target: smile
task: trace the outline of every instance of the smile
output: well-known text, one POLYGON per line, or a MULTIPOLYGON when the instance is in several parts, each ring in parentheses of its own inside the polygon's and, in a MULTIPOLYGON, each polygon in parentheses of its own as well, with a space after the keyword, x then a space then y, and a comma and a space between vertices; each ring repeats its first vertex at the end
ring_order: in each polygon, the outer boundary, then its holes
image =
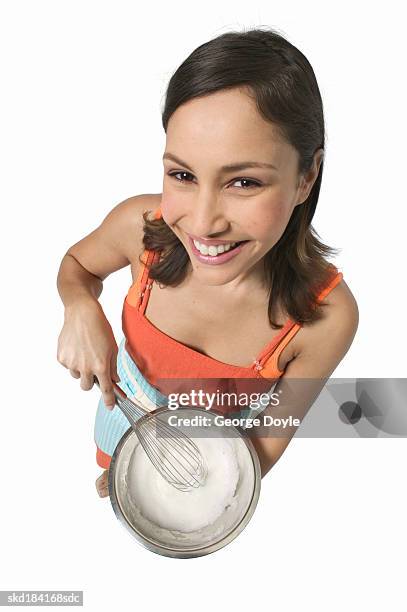
POLYGON ((227 262, 238 255, 249 241, 250 240, 217 244, 211 244, 208 246, 189 236, 189 240, 192 252, 199 261, 206 264, 215 265, 219 265, 227 262))
POLYGON ((241 244, 244 241, 226 243, 215 245, 208 245, 200 243, 198 240, 193 240, 195 246, 201 254, 205 255, 216 256, 223 253, 228 251, 241 244))

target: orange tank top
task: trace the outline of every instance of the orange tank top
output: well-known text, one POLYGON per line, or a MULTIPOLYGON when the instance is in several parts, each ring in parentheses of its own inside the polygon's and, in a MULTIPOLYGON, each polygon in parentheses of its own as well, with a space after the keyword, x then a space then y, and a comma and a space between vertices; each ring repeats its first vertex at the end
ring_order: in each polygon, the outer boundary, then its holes
MULTIPOLYGON (((142 264, 136 280, 130 288, 124 301, 122 316, 122 328, 126 340, 125 348, 144 376, 153 386, 157 384, 157 379, 172 378, 186 379, 195 378, 256 378, 279 379, 285 372, 278 369, 278 357, 282 351, 301 328, 300 324, 288 320, 280 331, 262 350, 249 366, 239 366, 228 364, 199 352, 167 335, 148 320, 144 313, 153 284, 149 279, 147 266, 142 264)), ((331 290, 341 281, 343 274, 333 266, 334 274, 330 281, 318 296, 318 301, 322 301, 331 290)), ((158 260, 161 255, 157 252, 145 250, 141 260, 148 265, 158 260)), ((161 208, 155 211, 155 218, 161 218, 161 208)))

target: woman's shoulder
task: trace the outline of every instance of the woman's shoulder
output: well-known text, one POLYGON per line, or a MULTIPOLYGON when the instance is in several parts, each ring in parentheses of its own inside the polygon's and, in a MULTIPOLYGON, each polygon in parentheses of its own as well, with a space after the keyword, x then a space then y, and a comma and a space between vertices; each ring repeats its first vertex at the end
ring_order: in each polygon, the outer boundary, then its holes
POLYGON ((324 303, 334 307, 341 308, 348 308, 357 307, 357 303, 355 298, 350 288, 344 279, 343 275, 342 275, 339 282, 334 287, 324 298, 323 301, 324 303))
POLYGON ((132 268, 138 265, 138 259, 143 251, 143 213, 148 210, 155 211, 159 206, 162 194, 143 194, 128 198, 115 206, 105 217, 96 229, 69 248, 66 254, 74 257, 83 267, 103 281, 110 274, 131 264, 132 268))
POLYGON ((133 229, 139 229, 142 237, 143 221, 143 214, 147 211, 155 212, 160 206, 162 194, 141 194, 139 195, 131 196, 119 204, 117 208, 120 210, 123 222, 127 223, 133 229))
POLYGON ((303 327, 298 335, 297 350, 297 354, 303 353, 311 346, 318 346, 318 344, 326 342, 326 338, 332 337, 333 331, 343 337, 347 336, 351 342, 356 332, 359 321, 359 312, 357 302, 350 288, 342 276, 339 282, 325 295, 322 301, 325 305, 322 310, 323 314, 321 319, 303 327))
POLYGON ((117 225, 120 229, 120 237, 121 247, 125 253, 129 262, 134 283, 140 271, 140 258, 143 256, 144 250, 143 238, 144 234, 144 223, 143 214, 148 211, 151 211, 150 218, 159 209, 161 201, 162 194, 139 194, 128 198, 119 204, 116 208, 116 215, 121 218, 117 225))
POLYGON ((152 214, 159 208, 161 200, 161 194, 140 194, 128 198, 119 204, 115 209, 117 216, 120 216, 120 225, 122 228, 121 238, 125 246, 126 251, 128 254, 128 258, 132 265, 137 265, 138 259, 143 251, 143 224, 144 226, 143 214, 149 210, 152 214))

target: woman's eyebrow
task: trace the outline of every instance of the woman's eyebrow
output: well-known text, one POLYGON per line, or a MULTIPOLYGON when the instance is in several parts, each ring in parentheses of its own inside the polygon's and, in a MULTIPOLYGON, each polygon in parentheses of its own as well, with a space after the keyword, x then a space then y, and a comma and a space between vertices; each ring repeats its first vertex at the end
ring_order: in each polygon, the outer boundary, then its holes
MULTIPOLYGON (((225 172, 238 171, 247 168, 253 168, 257 167, 278 170, 278 168, 273 165, 269 163, 261 162, 247 161, 237 163, 225 165, 220 168, 220 172, 225 172)), ((179 164, 187 168, 190 172, 194 172, 186 163, 172 153, 167 152, 163 156, 163 160, 167 159, 179 164)))

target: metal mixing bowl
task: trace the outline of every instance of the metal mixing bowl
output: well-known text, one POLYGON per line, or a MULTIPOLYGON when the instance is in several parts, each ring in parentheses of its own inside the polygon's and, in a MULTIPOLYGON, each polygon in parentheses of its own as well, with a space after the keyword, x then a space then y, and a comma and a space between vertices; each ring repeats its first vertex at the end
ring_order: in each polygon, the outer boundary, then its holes
MULTIPOLYGON (((254 512, 259 498, 261 483, 261 472, 258 456, 253 444, 240 428, 231 426, 212 426, 209 431, 204 427, 206 437, 221 437, 230 439, 234 445, 239 466, 239 478, 234 497, 234 502, 214 523, 195 532, 187 533, 161 528, 142 516, 135 502, 132 498, 127 484, 132 472, 135 453, 139 440, 131 427, 125 432, 115 450, 111 462, 109 472, 109 492, 112 505, 117 518, 139 543, 150 551, 166 556, 177 558, 191 558, 210 554, 230 543, 246 527, 254 512)), ((176 411, 178 416, 190 418, 200 414, 208 416, 208 410, 196 408, 181 408, 176 411)), ((174 414, 174 410, 164 407, 156 410, 153 414, 168 413, 174 414)), ((186 431, 192 438, 191 428, 186 431)), ((197 436, 201 435, 196 428, 197 436)))

